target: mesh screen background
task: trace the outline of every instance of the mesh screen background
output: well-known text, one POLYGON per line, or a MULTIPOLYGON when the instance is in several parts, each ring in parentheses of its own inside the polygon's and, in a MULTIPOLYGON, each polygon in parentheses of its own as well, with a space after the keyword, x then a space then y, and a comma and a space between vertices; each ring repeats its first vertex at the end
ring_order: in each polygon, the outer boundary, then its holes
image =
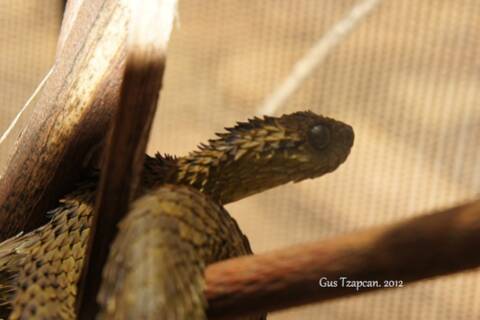
MULTIPOLYGON (((351 123, 356 133, 355 145, 347 162, 334 173, 316 180, 287 185, 227 206, 251 241, 254 251, 259 252, 338 235, 350 231, 418 215, 425 211, 452 205, 480 195, 480 91, 478 86, 480 82, 480 4, 473 0, 390 1, 386 0, 338 46, 277 114, 307 109, 351 123)), ((294 63, 336 22, 357 2, 348 0, 216 1, 180 0, 180 25, 175 28, 170 48, 166 78, 149 150, 178 154, 186 153, 224 127, 253 116, 261 103, 289 73, 294 63)), ((271 314, 270 319, 474 319, 480 317, 480 274, 478 270, 414 284, 405 287, 271 314)), ((0 5, 0 38, 2 45, 0 56, 0 129, 2 133, 52 64, 62 9, 60 2, 1 0, 0 5)), ((12 142, 11 138, 0 149, 0 160, 3 167, 12 142)))

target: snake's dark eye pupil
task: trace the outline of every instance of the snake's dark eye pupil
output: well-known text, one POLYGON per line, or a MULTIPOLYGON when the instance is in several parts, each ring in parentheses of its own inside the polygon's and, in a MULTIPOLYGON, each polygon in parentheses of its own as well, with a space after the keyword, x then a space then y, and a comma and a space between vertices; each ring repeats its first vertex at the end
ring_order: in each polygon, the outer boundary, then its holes
POLYGON ((312 146, 317 149, 322 149, 326 147, 329 143, 330 141, 330 130, 326 127, 323 125, 315 125, 310 129, 309 134, 309 139, 312 146))

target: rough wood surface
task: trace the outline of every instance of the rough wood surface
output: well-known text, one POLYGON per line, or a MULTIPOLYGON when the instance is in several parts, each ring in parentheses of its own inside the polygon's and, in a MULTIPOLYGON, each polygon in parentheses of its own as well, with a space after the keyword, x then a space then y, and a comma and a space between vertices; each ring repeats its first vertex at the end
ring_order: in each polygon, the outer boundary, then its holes
POLYGON ((117 225, 126 214, 137 190, 145 156, 146 148, 161 86, 165 67, 166 49, 172 27, 175 14, 176 0, 148 0, 140 5, 131 0, 133 14, 130 22, 126 50, 126 64, 120 94, 120 102, 114 118, 106 146, 102 170, 90 232, 82 278, 79 285, 78 313, 80 319, 93 319, 99 309, 96 299, 102 279, 102 271, 107 260, 111 245, 117 232, 117 225))
POLYGON ((205 292, 209 303, 209 314, 212 319, 230 319, 233 315, 237 316, 272 311, 314 302, 319 302, 345 296, 356 295, 385 287, 383 281, 402 281, 404 286, 408 286, 411 282, 473 268, 480 267, 480 257, 478 249, 480 245, 480 200, 472 203, 422 216, 391 225, 369 229, 324 241, 294 247, 256 256, 238 258, 214 264, 208 267, 205 272, 207 287, 205 292), (345 277, 349 280, 366 281, 379 281, 380 287, 365 287, 358 289, 342 286, 340 277, 345 277), (323 277, 331 281, 337 281, 337 287, 320 287, 319 280, 323 277))
POLYGON ((114 0, 91 0, 89 1, 70 1, 62 30, 61 40, 53 71, 39 95, 33 108, 33 114, 17 143, 0 185, 0 241, 12 236, 19 232, 33 229, 46 221, 45 211, 52 207, 61 195, 67 192, 79 175, 84 158, 91 148, 102 140, 107 130, 112 111, 118 101, 118 95, 124 62, 124 49, 126 32, 118 32, 126 28, 126 17, 124 9, 114 0))

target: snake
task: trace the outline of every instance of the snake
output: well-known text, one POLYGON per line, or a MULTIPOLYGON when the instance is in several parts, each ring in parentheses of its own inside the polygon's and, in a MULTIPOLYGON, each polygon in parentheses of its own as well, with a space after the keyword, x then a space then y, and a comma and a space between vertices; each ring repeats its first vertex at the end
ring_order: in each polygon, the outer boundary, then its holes
MULTIPOLYGON (((237 123, 185 156, 179 157, 157 154, 152 157, 146 156, 140 184, 140 196, 131 204, 128 214, 118 225, 118 232, 111 246, 107 262, 103 270, 101 286, 97 298, 100 308, 97 319, 206 319, 207 302, 203 293, 204 285, 203 272, 209 264, 234 257, 253 254, 249 242, 235 221, 225 209, 225 205, 283 184, 315 178, 336 170, 347 159, 354 141, 354 133, 351 126, 343 122, 308 111, 301 111, 276 117, 266 116, 237 123)), ((80 180, 75 190, 61 198, 57 207, 48 212, 49 222, 31 232, 15 236, 0 243, 0 317, 11 319, 75 319, 75 306, 77 295, 77 286, 85 256, 99 175, 97 170, 92 169, 90 174, 80 180)), ((264 319, 263 315, 242 319, 264 319)))

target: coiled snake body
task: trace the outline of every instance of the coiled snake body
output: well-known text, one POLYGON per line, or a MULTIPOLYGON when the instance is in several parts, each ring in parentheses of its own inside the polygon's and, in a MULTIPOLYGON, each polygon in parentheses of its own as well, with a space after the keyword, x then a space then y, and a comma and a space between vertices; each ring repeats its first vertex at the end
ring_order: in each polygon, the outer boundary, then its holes
MULTIPOLYGON (((237 125, 187 156, 178 158, 157 156, 153 158, 147 157, 142 178, 142 196, 133 203, 127 217, 120 223, 118 234, 111 248, 98 298, 101 308, 98 318, 113 319, 206 319, 206 303, 203 293, 203 272, 206 265, 220 260, 251 253, 248 241, 222 205, 288 182, 317 177, 334 170, 345 161, 353 144, 353 129, 344 123, 309 112, 297 112, 276 118, 272 117, 258 118, 237 125)), ((91 177, 82 182, 77 190, 62 199, 58 208, 49 213, 52 217, 49 223, 29 233, 9 239, 0 244, 0 297, 2 301, 0 316, 12 319, 75 319, 74 310, 78 281, 85 252, 96 187, 96 177, 91 177)))

